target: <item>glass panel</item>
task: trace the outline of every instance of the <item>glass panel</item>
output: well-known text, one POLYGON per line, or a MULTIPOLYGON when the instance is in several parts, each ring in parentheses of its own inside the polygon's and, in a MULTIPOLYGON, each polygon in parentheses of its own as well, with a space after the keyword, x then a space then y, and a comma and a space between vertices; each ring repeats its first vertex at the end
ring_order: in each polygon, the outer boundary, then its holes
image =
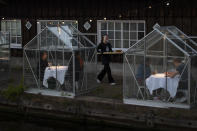
POLYGON ((123 40, 123 48, 129 48, 129 40, 123 40))
POLYGON ((130 41, 130 47, 136 43, 136 41, 130 41))
POLYGON ((16 22, 14 21, 11 22, 11 27, 12 29, 16 29, 16 22))
POLYGON ((123 32, 123 39, 129 39, 129 32, 123 32))
POLYGON ((137 31, 137 24, 135 23, 130 23, 130 31, 137 31))
POLYGON ((22 41, 21 37, 17 37, 17 44, 21 44, 22 42, 22 41))
POLYGON ((115 48, 121 48, 121 40, 115 40, 115 48))
POLYGON ((2 31, 6 31, 6 24, 3 20, 1 23, 1 29, 2 31))
POLYGON ((129 23, 123 23, 123 30, 125 31, 129 31, 129 23))
POLYGON ((114 30, 114 22, 109 22, 108 25, 108 30, 114 30))
POLYGON ((115 30, 121 30, 121 23, 115 23, 115 30))
POLYGON ((117 39, 121 39, 121 32, 120 31, 116 31, 115 34, 115 38, 117 39))
POLYGON ((110 39, 114 39, 114 31, 108 31, 109 40, 110 39))
POLYGON ((16 43, 16 37, 11 37, 11 43, 16 43))
POLYGON ((130 32, 130 39, 133 40, 137 40, 137 32, 130 32))
POLYGON ((138 40, 139 40, 144 37, 144 32, 138 32, 138 40))
POLYGON ((6 28, 8 31, 11 27, 11 23, 12 22, 8 21, 6 23, 6 28))
POLYGON ((144 23, 138 23, 138 31, 144 31, 145 30, 144 27, 145 26, 144 23))
POLYGON ((101 30, 107 30, 107 23, 105 22, 106 23, 101 23, 101 30))
POLYGON ((17 34, 16 33, 16 29, 11 29, 11 34, 12 36, 16 36, 17 34))

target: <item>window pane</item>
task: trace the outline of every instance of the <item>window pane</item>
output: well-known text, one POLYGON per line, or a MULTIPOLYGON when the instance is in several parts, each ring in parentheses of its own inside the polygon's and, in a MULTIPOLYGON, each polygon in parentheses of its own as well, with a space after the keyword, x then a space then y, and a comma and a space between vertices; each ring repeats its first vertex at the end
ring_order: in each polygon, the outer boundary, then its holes
POLYGON ((129 32, 123 32, 123 39, 129 39, 129 32))
POLYGON ((130 39, 135 40, 137 40, 137 32, 130 32, 130 39))
POLYGON ((108 30, 114 30, 114 22, 109 22, 108 25, 108 30))
POLYGON ((110 39, 114 39, 114 31, 108 31, 109 40, 110 39))
POLYGON ((21 29, 19 28, 20 29, 17 28, 16 32, 17 36, 21 36, 21 29))
POLYGON ((115 48, 121 48, 121 40, 116 40, 115 43, 115 48))
POLYGON ((120 31, 116 31, 115 34, 115 39, 121 39, 121 32, 120 31))
POLYGON ((138 26, 138 31, 144 31, 144 25, 145 27, 144 23, 139 23, 138 26))
POLYGON ((22 42, 21 37, 17 37, 17 44, 21 44, 22 42))
POLYGON ((124 40, 123 43, 123 48, 129 48, 129 40, 124 40))
POLYGON ((14 43, 15 45, 16 41, 16 37, 11 37, 11 43, 14 43))
POLYGON ((137 29, 137 24, 135 23, 131 23, 130 26, 130 31, 136 31, 137 29))
POLYGON ((107 30, 107 23, 101 23, 101 30, 107 30))
POLYGON ((11 22, 11 27, 12 29, 16 29, 16 22, 14 21, 11 22))
POLYGON ((123 23, 123 30, 125 31, 129 31, 129 23, 123 23))
POLYGON ((6 31, 6 23, 2 21, 1 24, 1 29, 2 31, 6 31))
POLYGON ((21 29, 21 22, 19 21, 16 22, 16 27, 17 29, 21 29))
POLYGON ((138 40, 139 40, 144 37, 144 32, 138 32, 138 40))
POLYGON ((16 36, 16 29, 11 29, 11 34, 12 36, 16 36))
POLYGON ((109 40, 109 42, 112 46, 113 49, 114 47, 114 40, 109 40))
POLYGON ((12 22, 8 21, 6 23, 6 29, 8 32, 11 27, 11 23, 12 22))
POLYGON ((115 30, 121 30, 121 23, 115 23, 115 30))

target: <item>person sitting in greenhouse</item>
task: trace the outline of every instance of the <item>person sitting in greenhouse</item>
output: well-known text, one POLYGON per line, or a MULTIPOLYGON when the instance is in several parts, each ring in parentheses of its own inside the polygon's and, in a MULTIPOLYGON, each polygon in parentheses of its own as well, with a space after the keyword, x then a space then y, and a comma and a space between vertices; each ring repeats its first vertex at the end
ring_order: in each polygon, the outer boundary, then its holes
POLYGON ((139 64, 138 68, 137 69, 136 78, 140 86, 141 85, 144 83, 144 77, 146 79, 147 78, 151 75, 150 60, 151 59, 146 59, 145 70, 144 72, 144 64, 139 64))
POLYGON ((186 89, 187 89, 188 81, 188 74, 187 67, 185 67, 185 64, 181 62, 181 59, 177 58, 176 57, 173 61, 173 63, 176 69, 176 71, 172 72, 167 72, 167 76, 173 78, 177 75, 181 75, 181 77, 179 83, 179 88, 186 89))
POLYGON ((42 54, 41 52, 40 63, 38 61, 37 66, 37 72, 38 80, 39 78, 42 83, 43 80, 46 67, 50 66, 48 65, 47 54, 48 53, 44 52, 42 54))
POLYGON ((101 83, 101 82, 107 72, 108 78, 108 82, 109 80, 110 85, 114 85, 117 83, 115 83, 111 73, 111 69, 109 63, 110 65, 110 57, 112 57, 108 54, 102 54, 105 52, 113 52, 112 49, 112 47, 108 40, 109 40, 108 35, 104 35, 100 44, 99 44, 97 48, 97 52, 100 52, 102 55, 102 63, 104 66, 104 67, 97 77, 97 83, 101 83))
POLYGON ((172 72, 167 72, 167 76, 173 78, 178 75, 182 76, 181 77, 179 82, 178 89, 176 96, 176 102, 181 102, 181 103, 186 101, 187 99, 187 94, 188 90, 187 92, 188 84, 188 71, 186 66, 185 68, 185 64, 181 62, 181 59, 175 58, 173 61, 174 66, 176 67, 176 71, 172 72))

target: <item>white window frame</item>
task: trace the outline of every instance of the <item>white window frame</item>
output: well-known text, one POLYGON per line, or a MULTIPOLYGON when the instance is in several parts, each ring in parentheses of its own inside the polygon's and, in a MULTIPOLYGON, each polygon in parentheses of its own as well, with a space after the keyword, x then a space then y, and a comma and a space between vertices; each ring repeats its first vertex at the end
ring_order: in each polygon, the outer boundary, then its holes
MULTIPOLYGON (((108 35, 108 33, 109 31, 113 31, 116 32, 115 25, 114 23, 114 30, 109 30, 108 29, 108 23, 107 25, 107 29, 105 30, 102 30, 101 27, 101 23, 106 23, 112 22, 117 23, 121 23, 121 30, 117 30, 120 31, 121 33, 120 39, 116 39, 115 32, 114 34, 114 38, 112 39, 113 41, 118 40, 122 41, 121 42, 121 48, 116 48, 116 43, 114 42, 115 44, 113 50, 123 50, 123 51, 128 49, 131 45, 131 43, 130 45, 131 41, 136 41, 136 43, 139 39, 138 38, 138 33, 144 33, 144 37, 146 34, 146 24, 145 20, 97 20, 97 44, 99 44, 100 43, 102 38, 100 37, 102 37, 101 34, 102 36, 101 32, 104 31, 104 32, 106 31, 108 35), (130 28, 130 23, 134 23, 138 24, 136 26, 136 31, 131 31, 130 28), (123 23, 129 23, 129 29, 128 31, 124 30, 123 29, 123 23), (139 23, 143 23, 144 25, 144 29, 143 31, 139 31, 138 26, 139 23), (136 39, 131 39, 130 37, 131 37, 130 33, 132 32, 136 32, 137 34, 136 39), (129 38, 130 39, 124 39, 123 38, 123 33, 125 32, 129 32, 129 38), (128 48, 124 48, 123 42, 125 41, 123 40, 127 41, 128 40, 129 42, 129 46, 128 48)), ((112 42, 111 44, 113 44, 112 42)))
POLYGON ((21 49, 22 47, 22 26, 21 28, 22 24, 21 26, 21 20, 19 19, 16 19, 12 20, 1 20, 1 30, 3 31, 6 31, 10 33, 10 48, 17 48, 21 49), (19 22, 20 24, 20 28, 19 26, 20 30, 20 34, 19 35, 15 34, 17 35, 13 35, 12 33, 12 29, 13 30, 15 29, 17 34, 17 27, 18 28, 16 24, 15 27, 16 28, 12 28, 12 24, 11 23, 13 22, 19 22), (7 22, 10 22, 10 26, 9 27, 11 28, 7 29, 6 28, 8 27, 5 27, 5 29, 6 30, 2 29, 2 22, 5 22, 7 26, 7 22), (12 37, 16 37, 16 43, 12 43, 12 37), (20 39, 21 37, 21 43, 17 43, 19 37, 20 39))

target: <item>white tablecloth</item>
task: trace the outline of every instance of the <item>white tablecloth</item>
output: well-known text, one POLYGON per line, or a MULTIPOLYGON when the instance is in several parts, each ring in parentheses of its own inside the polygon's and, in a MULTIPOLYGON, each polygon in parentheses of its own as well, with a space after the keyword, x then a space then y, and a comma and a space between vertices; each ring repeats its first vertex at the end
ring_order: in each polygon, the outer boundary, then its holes
POLYGON ((48 88, 48 84, 47 80, 51 77, 56 78, 54 79, 58 79, 56 80, 60 82, 59 83, 62 85, 64 82, 66 71, 68 70, 68 66, 56 66, 58 67, 54 66, 50 66, 52 67, 47 67, 45 70, 43 82, 43 85, 48 88), (57 71, 57 78, 56 77, 56 69, 57 71))
POLYGON ((166 77, 165 78, 165 74, 155 74, 157 75, 152 75, 148 78, 146 80, 146 85, 150 92, 150 94, 152 94, 154 90, 161 88, 162 88, 166 89, 166 81, 167 79, 167 90, 172 98, 174 98, 177 92, 178 85, 179 81, 179 76, 175 76, 174 78, 166 77))

